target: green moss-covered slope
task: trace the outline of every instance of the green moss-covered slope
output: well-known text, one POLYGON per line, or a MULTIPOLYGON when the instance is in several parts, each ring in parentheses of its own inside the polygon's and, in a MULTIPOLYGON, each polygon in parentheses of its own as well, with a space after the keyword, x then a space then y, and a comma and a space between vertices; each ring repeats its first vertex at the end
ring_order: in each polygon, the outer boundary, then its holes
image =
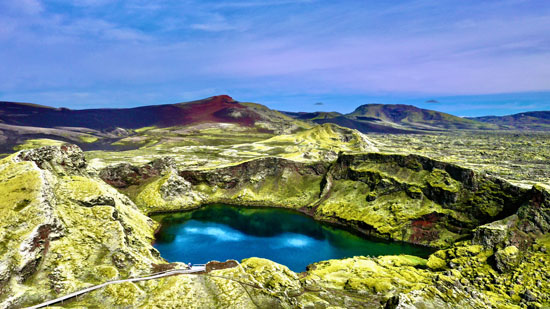
POLYGON ((4 197, 0 203, 1 228, 0 235, 0 307, 18 307, 72 292, 89 285, 137 274, 150 272, 153 263, 163 263, 158 254, 150 245, 156 225, 152 220, 142 214, 129 199, 99 179, 91 176, 86 172, 82 151, 75 146, 47 147, 17 153, 0 161, 0 194, 4 197))

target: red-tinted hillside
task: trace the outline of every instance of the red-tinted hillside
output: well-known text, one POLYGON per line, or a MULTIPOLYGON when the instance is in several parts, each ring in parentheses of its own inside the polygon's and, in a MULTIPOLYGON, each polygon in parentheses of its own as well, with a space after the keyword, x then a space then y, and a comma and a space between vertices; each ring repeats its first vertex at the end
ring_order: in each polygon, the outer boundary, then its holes
POLYGON ((0 102, 0 122, 7 124, 40 127, 83 127, 102 130, 119 127, 132 129, 149 126, 167 127, 185 125, 204 122, 223 122, 236 123, 248 126, 254 125, 255 121, 263 118, 259 114, 226 95, 220 95, 197 101, 175 104, 147 106, 125 109, 102 109, 72 110, 64 108, 60 109, 28 104, 7 102, 0 102))
POLYGON ((252 125, 262 117, 260 115, 237 102, 227 95, 221 95, 199 101, 186 103, 177 105, 185 111, 184 123, 214 122, 224 122, 237 123, 248 126, 252 125))

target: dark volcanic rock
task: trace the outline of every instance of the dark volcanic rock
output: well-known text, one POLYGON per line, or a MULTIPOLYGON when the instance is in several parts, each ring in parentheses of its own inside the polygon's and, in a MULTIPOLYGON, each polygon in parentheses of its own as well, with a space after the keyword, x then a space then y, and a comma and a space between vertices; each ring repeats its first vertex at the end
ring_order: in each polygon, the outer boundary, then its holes
POLYGON ((175 160, 171 157, 163 157, 150 162, 140 167, 132 165, 128 163, 123 163, 113 166, 107 167, 101 170, 99 176, 102 179, 109 184, 117 188, 125 188, 132 185, 137 185, 152 177, 159 176, 172 169, 176 168, 175 160))
POLYGON ((83 206, 87 207, 100 206, 98 205, 109 206, 115 206, 115 199, 109 196, 105 196, 101 195, 102 196, 93 196, 83 200, 78 200, 77 202, 83 206))

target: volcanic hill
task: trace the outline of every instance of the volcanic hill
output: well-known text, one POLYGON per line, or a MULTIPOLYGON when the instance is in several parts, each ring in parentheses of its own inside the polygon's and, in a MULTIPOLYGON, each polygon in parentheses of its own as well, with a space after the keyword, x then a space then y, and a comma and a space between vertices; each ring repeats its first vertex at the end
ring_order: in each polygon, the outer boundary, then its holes
POLYGON ((3 124, 51 128, 56 127, 81 127, 100 130, 119 128, 133 129, 151 126, 164 127, 187 125, 200 122, 219 122, 236 123, 247 126, 252 126, 256 121, 266 118, 256 111, 234 100, 229 95, 220 95, 200 100, 183 103, 147 106, 125 109, 96 109, 74 110, 63 108, 54 108, 31 104, 7 102, 0 102, 0 120, 3 124))

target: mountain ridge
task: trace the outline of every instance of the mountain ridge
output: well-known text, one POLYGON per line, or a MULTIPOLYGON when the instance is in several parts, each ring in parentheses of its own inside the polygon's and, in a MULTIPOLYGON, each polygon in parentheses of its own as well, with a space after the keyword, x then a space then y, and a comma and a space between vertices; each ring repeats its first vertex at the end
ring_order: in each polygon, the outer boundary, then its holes
POLYGON ((412 105, 398 104, 390 104, 371 103, 358 106, 352 113, 338 115, 331 113, 333 117, 318 117, 325 112, 303 113, 298 113, 282 112, 286 114, 302 120, 308 120, 319 124, 328 123, 334 123, 346 127, 356 129, 363 133, 422 133, 428 131, 433 131, 452 130, 456 129, 463 130, 491 130, 498 129, 497 125, 482 122, 472 119, 468 119, 433 110, 423 109, 412 105))
POLYGON ((353 112, 346 114, 335 112, 291 112, 274 110, 260 104, 236 101, 230 96, 224 94, 198 100, 171 104, 149 105, 130 108, 99 108, 74 110, 62 107, 58 108, 31 103, 24 103, 0 101, 0 123, 6 125, 51 128, 68 127, 107 131, 118 128, 135 129, 152 126, 163 127, 182 126, 206 122, 221 123, 232 123, 247 127, 252 127, 261 124, 269 130, 271 122, 275 121, 280 126, 286 122, 295 121, 304 121, 317 124, 332 123, 366 133, 423 133, 433 131, 462 130, 550 130, 550 111, 534 111, 502 116, 460 117, 434 110, 420 108, 412 105, 371 103, 358 106, 353 112))

